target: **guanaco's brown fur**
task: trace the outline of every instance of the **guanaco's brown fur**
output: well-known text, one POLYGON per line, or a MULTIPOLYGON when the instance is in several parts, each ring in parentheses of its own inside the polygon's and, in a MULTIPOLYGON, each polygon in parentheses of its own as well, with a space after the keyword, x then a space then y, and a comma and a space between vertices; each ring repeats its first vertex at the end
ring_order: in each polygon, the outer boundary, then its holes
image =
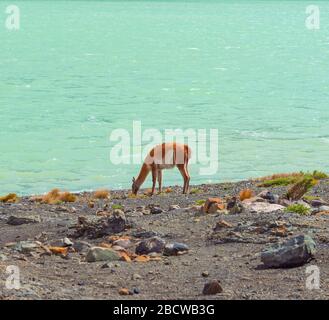
POLYGON ((188 163, 191 157, 191 150, 189 145, 172 142, 174 143, 163 143, 154 147, 155 148, 151 149, 144 161, 139 174, 137 178, 133 178, 132 193, 136 195, 141 186, 144 182, 151 171, 152 173, 152 189, 151 194, 153 195, 155 192, 156 181, 158 180, 159 188, 159 192, 162 193, 162 170, 177 167, 181 174, 184 180, 183 191, 184 194, 188 193, 189 189, 189 185, 190 177, 188 170, 188 163))

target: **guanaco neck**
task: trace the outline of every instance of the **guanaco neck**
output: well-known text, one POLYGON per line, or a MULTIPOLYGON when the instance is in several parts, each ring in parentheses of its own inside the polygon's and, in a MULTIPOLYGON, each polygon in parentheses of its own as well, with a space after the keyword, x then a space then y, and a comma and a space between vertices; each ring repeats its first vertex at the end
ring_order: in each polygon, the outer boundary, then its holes
POLYGON ((144 163, 141 168, 140 172, 135 182, 138 188, 143 184, 147 177, 151 169, 150 166, 144 163))

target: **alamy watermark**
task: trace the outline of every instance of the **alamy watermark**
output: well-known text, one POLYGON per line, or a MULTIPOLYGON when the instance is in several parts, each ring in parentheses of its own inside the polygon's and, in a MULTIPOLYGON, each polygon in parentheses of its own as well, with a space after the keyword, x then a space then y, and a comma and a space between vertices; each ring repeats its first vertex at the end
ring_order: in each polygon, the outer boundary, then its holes
MULTIPOLYGON (((133 121, 132 126, 132 134, 127 129, 121 128, 114 129, 110 134, 111 149, 110 154, 110 160, 113 165, 132 164, 141 164, 145 161, 154 161, 159 164, 171 165, 170 161, 174 160, 172 156, 163 155, 161 150, 151 158, 146 157, 148 153, 155 145, 159 145, 166 142, 175 142, 187 144, 192 149, 190 163, 192 164, 199 163, 199 175, 213 175, 218 172, 219 148, 219 136, 218 129, 169 129, 159 130, 154 128, 143 130, 141 121, 133 121)), ((175 164, 184 164, 184 154, 176 154, 175 164)))
POLYGON ((19 30, 20 28, 20 10, 18 6, 16 5, 8 5, 5 9, 6 18, 5 21, 5 28, 11 31, 14 30, 19 30))
POLYGON ((320 270, 318 266, 314 265, 311 265, 306 267, 306 271, 305 271, 307 276, 306 281, 306 288, 309 290, 316 290, 320 289, 320 270))
POLYGON ((307 6, 305 11, 308 16, 307 17, 305 21, 305 25, 307 29, 312 30, 319 30, 320 28, 320 10, 319 6, 315 5, 311 5, 307 6))
POLYGON ((6 278, 4 284, 6 289, 9 290, 17 290, 21 289, 20 269, 18 266, 12 265, 8 265, 5 269, 6 278))

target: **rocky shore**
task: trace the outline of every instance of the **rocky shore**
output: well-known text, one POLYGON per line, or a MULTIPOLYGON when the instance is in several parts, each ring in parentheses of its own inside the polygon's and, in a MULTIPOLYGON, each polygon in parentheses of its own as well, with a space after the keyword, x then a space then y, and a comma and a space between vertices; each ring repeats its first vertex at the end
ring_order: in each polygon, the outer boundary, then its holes
POLYGON ((290 186, 265 186, 254 180, 240 182, 193 186, 190 194, 182 196, 180 187, 169 187, 160 195, 149 196, 144 189, 138 197, 131 196, 127 190, 93 193, 61 194, 57 191, 42 197, 28 197, 16 198, 12 195, 0 201, 0 299, 329 299, 329 179, 322 179, 300 194, 290 186), (320 288, 307 288, 307 266, 316 265, 320 272, 320 288), (8 266, 19 267, 19 289, 8 288, 8 266), (297 195, 295 199, 287 197, 289 190, 297 195))

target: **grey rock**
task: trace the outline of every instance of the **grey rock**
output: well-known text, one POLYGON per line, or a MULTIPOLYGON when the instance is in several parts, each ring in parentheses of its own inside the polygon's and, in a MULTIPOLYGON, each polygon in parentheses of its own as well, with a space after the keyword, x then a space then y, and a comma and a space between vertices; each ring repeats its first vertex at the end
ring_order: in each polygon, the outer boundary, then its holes
POLYGON ((113 214, 109 218, 106 223, 106 233, 119 233, 123 231, 126 227, 127 221, 125 215, 123 211, 119 209, 115 209, 113 212, 113 214))
POLYGON ((80 252, 86 252, 91 246, 88 242, 84 241, 77 241, 75 242, 74 242, 73 246, 71 247, 73 247, 75 251, 80 252))
POLYGON ((63 240, 63 242, 64 246, 69 247, 69 246, 73 246, 73 242, 68 238, 66 236, 63 240))
POLYGON ((109 262, 104 264, 100 267, 103 269, 112 268, 115 266, 111 263, 109 262))
POLYGON ((180 243, 175 242, 175 243, 166 244, 164 248, 164 250, 163 254, 169 256, 178 255, 179 252, 185 252, 189 250, 189 248, 186 244, 180 243))
POLYGON ((163 210, 159 207, 155 207, 157 206, 153 207, 152 207, 150 211, 152 215, 153 214, 159 214, 163 212, 163 210))
POLYGON ((132 244, 130 240, 128 239, 119 239, 113 242, 114 247, 115 246, 120 246, 121 248, 128 249, 132 244))
POLYGON ((9 217, 7 221, 7 224, 15 226, 19 225, 28 224, 39 223, 41 222, 40 217, 41 216, 15 216, 13 215, 9 217))
POLYGON ((141 230, 137 230, 132 233, 133 236, 137 238, 142 238, 142 239, 154 237, 159 237, 160 235, 159 233, 152 231, 141 230))
POLYGON ((143 240, 137 245, 136 250, 136 254, 148 254, 154 252, 158 253, 162 252, 165 246, 165 241, 159 237, 154 237, 147 239, 143 240))
POLYGON ((92 247, 88 252, 86 257, 86 261, 88 262, 107 261, 116 261, 120 260, 120 256, 117 252, 113 250, 108 248, 98 247, 92 247))
POLYGON ((281 205, 277 204, 273 204, 265 202, 252 202, 244 201, 246 202, 242 202, 242 204, 244 211, 245 211, 258 214, 267 213, 279 213, 284 211, 285 207, 281 205))
POLYGON ((274 204, 278 204, 279 202, 280 197, 278 195, 274 194, 271 192, 267 190, 262 191, 258 196, 259 197, 260 197, 268 201, 269 203, 274 204))
POLYGON ((0 254, 0 261, 7 261, 8 260, 7 256, 3 255, 5 254, 0 254))
POLYGON ((329 206, 323 206, 325 205, 319 207, 319 212, 324 211, 329 211, 329 206))
POLYGON ((140 289, 136 287, 135 286, 132 290, 133 294, 139 294, 140 293, 140 289))
POLYGON ((38 249, 41 245, 42 244, 36 241, 21 241, 15 244, 17 245, 14 246, 14 250, 24 253, 29 253, 38 249))
POLYGON ((208 271, 204 271, 204 273, 203 271, 201 275, 206 278, 207 277, 209 276, 209 272, 208 271))
POLYGON ((69 238, 65 237, 65 238, 57 240, 51 241, 50 244, 51 246, 60 247, 68 247, 73 246, 73 243, 69 238))
POLYGON ((142 279, 142 276, 136 273, 135 272, 132 276, 132 280, 136 280, 134 281, 142 279))
POLYGON ((316 244, 310 236, 306 235, 299 235, 288 240, 283 243, 275 244, 265 249, 261 254, 261 260, 266 267, 274 268, 287 267, 293 267, 302 265, 306 263, 311 260, 314 255, 316 251, 316 244))
POLYGON ((241 201, 238 201, 236 197, 232 197, 227 203, 227 209, 230 214, 238 214, 242 212, 243 210, 243 208, 240 202, 241 201))
POLYGON ((178 205, 170 205, 169 208, 170 211, 175 210, 181 209, 180 208, 180 206, 178 205))
POLYGON ((312 207, 316 207, 327 206, 328 204, 328 203, 321 199, 314 199, 316 200, 312 200, 310 203, 310 204, 312 207))

